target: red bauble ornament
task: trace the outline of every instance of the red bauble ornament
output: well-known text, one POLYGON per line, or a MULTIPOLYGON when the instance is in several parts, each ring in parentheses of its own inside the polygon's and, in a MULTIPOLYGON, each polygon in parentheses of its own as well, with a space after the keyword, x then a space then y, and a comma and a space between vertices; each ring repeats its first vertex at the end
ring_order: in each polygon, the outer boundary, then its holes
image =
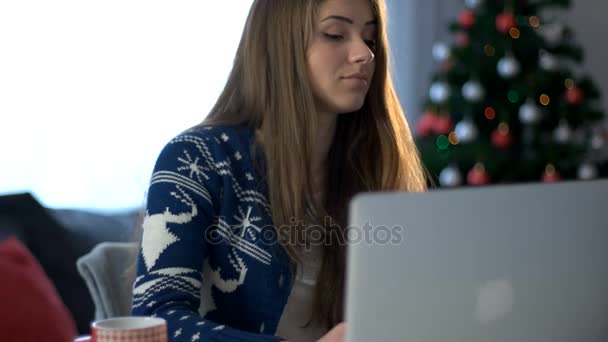
POLYGON ((507 33, 511 28, 516 26, 517 24, 516 20, 513 14, 509 13, 500 13, 496 18, 496 27, 499 32, 503 33, 507 33))
POLYGON ((566 102, 570 105, 580 105, 584 100, 584 94, 583 92, 580 88, 576 87, 572 87, 574 88, 567 89, 565 93, 565 98, 566 102))
POLYGON ((491 140, 494 146, 500 148, 505 149, 511 146, 513 141, 513 137, 509 130, 509 126, 505 123, 501 123, 498 128, 493 131, 491 135, 491 140))
POLYGON ((503 133, 497 130, 496 130, 492 132, 492 137, 491 137, 493 145, 499 148, 505 149, 510 147, 512 144, 513 138, 511 134, 512 133, 503 133))
POLYGON ((441 115, 443 116, 437 116, 434 122, 433 131, 437 134, 442 134, 446 135, 453 131, 454 127, 454 125, 450 117, 446 115, 441 115))
POLYGON ((542 181, 546 183, 552 183, 560 181, 562 179, 559 173, 552 164, 548 164, 545 168, 545 170, 542 176, 542 181))
POLYGON ((485 168, 482 163, 478 163, 468 172, 467 176, 467 180, 468 184, 473 185, 485 185, 489 183, 490 179, 488 174, 485 169, 485 168))
POLYGON ((455 35, 454 40, 457 47, 463 48, 467 47, 469 44, 469 36, 464 32, 457 32, 455 35))
POLYGON ((437 117, 435 113, 430 111, 425 111, 421 116, 418 121, 416 125, 416 132, 418 136, 423 137, 429 136, 433 131, 435 123, 437 117))
POLYGON ((459 24, 464 28, 467 29, 471 28, 474 25, 475 21, 475 15, 473 11, 469 10, 466 10, 462 11, 458 19, 459 24))

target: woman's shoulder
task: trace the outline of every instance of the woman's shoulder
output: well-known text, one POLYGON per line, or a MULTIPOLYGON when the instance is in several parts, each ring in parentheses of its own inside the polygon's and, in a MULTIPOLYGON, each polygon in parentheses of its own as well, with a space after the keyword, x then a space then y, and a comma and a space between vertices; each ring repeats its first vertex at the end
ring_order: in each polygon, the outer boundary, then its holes
POLYGON ((235 159, 236 162, 249 153, 254 136, 254 129, 246 126, 239 126, 209 125, 207 126, 196 126, 188 129, 173 137, 165 146, 161 154, 195 160, 196 159, 217 162, 228 159, 235 159), (185 152, 189 156, 182 156, 185 152))
POLYGON ((153 172, 155 176, 170 174, 172 178, 177 174, 183 175, 189 178, 196 177, 199 182, 204 179, 209 180, 223 174, 233 174, 236 168, 240 169, 245 165, 249 165, 251 159, 250 150, 254 129, 242 126, 195 126, 178 134, 168 141, 162 149, 157 158, 153 172))
POLYGON ((188 129, 176 136, 173 140, 182 140, 186 138, 198 139, 207 142, 226 145, 235 145, 233 144, 241 145, 250 144, 254 134, 253 128, 246 126, 211 125, 199 125, 188 129))

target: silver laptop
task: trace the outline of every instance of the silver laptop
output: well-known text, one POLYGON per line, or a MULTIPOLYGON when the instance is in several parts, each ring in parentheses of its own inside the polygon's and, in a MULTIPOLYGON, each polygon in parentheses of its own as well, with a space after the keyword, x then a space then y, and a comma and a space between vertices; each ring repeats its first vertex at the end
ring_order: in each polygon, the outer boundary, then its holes
POLYGON ((424 193, 377 193, 358 195, 351 203, 349 221, 346 302, 347 342, 372 341, 406 341, 410 342, 473 341, 608 341, 608 180, 566 182, 554 184, 533 184, 431 191, 424 193))

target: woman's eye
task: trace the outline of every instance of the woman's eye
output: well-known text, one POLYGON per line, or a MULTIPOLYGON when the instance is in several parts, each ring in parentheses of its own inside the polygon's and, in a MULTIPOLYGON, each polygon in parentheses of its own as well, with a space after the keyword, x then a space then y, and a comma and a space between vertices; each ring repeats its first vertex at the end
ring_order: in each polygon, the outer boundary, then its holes
POLYGON ((324 33, 324 36, 329 39, 331 40, 338 41, 343 39, 343 37, 342 35, 338 35, 326 33, 324 33))

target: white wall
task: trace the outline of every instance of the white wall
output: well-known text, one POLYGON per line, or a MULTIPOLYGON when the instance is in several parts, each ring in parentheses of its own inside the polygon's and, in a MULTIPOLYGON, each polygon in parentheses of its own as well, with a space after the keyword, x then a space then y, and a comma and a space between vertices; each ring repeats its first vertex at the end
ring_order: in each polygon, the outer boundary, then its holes
POLYGON ((606 16, 608 13, 608 1, 588 0, 572 0, 572 6, 570 12, 566 13, 565 18, 569 26, 574 30, 576 39, 582 46, 585 53, 585 61, 583 64, 583 69, 591 74, 593 79, 602 92, 602 101, 604 111, 608 111, 608 54, 606 20, 606 16))
POLYGON ((0 193, 31 191, 47 206, 60 207, 121 208, 142 205, 154 162, 163 145, 173 136, 204 119, 225 83, 251 2, 246 0, 213 2, 193 0, 174 2, 139 0, 110 0, 95 2, 75 0, 21 0, 0 2, 0 193))

